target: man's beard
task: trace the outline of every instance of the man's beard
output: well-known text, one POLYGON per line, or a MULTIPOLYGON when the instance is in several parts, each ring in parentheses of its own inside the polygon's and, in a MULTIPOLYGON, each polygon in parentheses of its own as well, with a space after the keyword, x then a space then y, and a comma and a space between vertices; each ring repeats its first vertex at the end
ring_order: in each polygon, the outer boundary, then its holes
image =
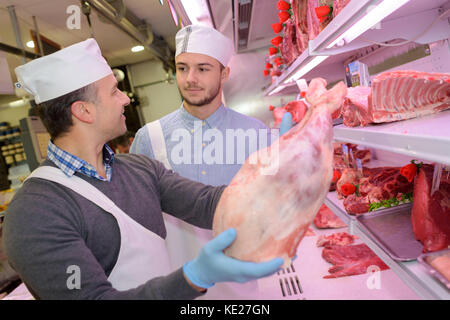
POLYGON ((180 93, 180 94, 182 97, 189 105, 199 107, 210 104, 218 95, 220 92, 221 86, 220 83, 216 90, 214 90, 212 94, 209 94, 201 100, 196 102, 190 100, 182 94, 181 90, 180 93))

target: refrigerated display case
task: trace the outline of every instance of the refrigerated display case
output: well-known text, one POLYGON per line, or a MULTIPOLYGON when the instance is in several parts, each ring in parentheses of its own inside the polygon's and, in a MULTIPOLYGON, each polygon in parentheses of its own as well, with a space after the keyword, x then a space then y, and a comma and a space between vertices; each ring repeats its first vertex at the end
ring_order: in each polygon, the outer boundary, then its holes
MULTIPOLYGON (((405 64, 387 69, 389 70, 408 69, 430 72, 450 73, 450 1, 404 1, 351 1, 318 35, 315 39, 309 41, 308 50, 304 51, 278 78, 263 91, 266 96, 291 94, 297 91, 296 80, 301 79, 311 80, 316 77, 323 77, 331 84, 344 79, 344 63, 353 57, 366 57, 373 54, 376 50, 385 49, 384 58, 389 59, 389 53, 396 54, 394 45, 386 48, 379 45, 380 42, 396 42, 403 46, 413 42, 418 46, 423 45, 425 52, 420 60, 408 59, 405 64)), ((377 150, 378 157, 372 161, 371 166, 397 165, 401 162, 390 162, 389 156, 398 154, 401 158, 418 159, 450 166, 450 110, 432 115, 403 121, 358 127, 347 127, 342 124, 334 126, 334 139, 338 142, 351 143, 377 150)), ((450 291, 437 279, 431 275, 414 259, 403 261, 393 258, 376 236, 372 230, 368 229, 363 218, 348 214, 334 191, 329 193, 324 203, 348 225, 349 233, 356 235, 376 253, 407 286, 424 299, 450 299, 450 291)))

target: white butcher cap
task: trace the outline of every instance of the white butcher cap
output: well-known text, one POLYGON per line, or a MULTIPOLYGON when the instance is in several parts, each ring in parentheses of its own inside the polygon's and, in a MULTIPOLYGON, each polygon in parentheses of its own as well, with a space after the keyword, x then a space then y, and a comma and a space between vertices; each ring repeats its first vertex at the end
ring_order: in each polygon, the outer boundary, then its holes
POLYGON ((178 31, 176 35, 176 52, 175 57, 182 53, 188 52, 189 53, 197 53, 207 55, 219 61, 223 66, 227 66, 230 60, 234 50, 232 41, 221 33, 213 28, 202 25, 189 25, 178 31))
POLYGON ((37 104, 62 96, 95 82, 111 74, 112 70, 102 55, 99 47, 95 39, 90 39, 77 43, 51 54, 31 61, 16 68, 15 70, 18 80, 16 84, 17 88, 23 88, 33 96, 37 104))

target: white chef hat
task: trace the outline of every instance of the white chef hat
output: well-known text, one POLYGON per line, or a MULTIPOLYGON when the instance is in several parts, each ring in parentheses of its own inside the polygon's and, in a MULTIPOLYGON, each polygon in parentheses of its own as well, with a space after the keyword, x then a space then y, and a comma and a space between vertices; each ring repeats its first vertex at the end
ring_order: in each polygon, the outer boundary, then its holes
POLYGON ((207 55, 219 61, 223 66, 227 66, 234 51, 232 41, 221 33, 213 28, 202 25, 189 25, 178 31, 176 35, 176 52, 175 57, 182 53, 188 52, 191 53, 198 53, 207 55))
POLYGON ((112 70, 103 57, 99 47, 95 39, 91 38, 67 47, 54 53, 31 61, 16 68, 15 70, 18 80, 16 84, 17 88, 23 88, 33 95, 37 104, 59 97, 81 88, 112 74, 112 70))

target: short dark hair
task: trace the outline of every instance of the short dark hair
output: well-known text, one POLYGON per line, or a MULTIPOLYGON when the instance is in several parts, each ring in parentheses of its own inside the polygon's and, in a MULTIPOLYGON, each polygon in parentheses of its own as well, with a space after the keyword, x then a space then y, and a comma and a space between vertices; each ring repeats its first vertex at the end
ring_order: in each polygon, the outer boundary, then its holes
POLYGON ((71 106, 74 102, 79 101, 91 102, 95 103, 97 99, 97 95, 95 83, 93 83, 86 86, 59 97, 41 103, 37 106, 39 115, 43 123, 53 140, 58 137, 63 133, 68 132, 73 123, 72 118, 71 106))
POLYGON ((126 133, 112 140, 111 143, 114 147, 114 149, 118 145, 124 146, 124 147, 129 145, 129 138, 133 138, 135 137, 135 133, 131 131, 127 131, 126 133))

